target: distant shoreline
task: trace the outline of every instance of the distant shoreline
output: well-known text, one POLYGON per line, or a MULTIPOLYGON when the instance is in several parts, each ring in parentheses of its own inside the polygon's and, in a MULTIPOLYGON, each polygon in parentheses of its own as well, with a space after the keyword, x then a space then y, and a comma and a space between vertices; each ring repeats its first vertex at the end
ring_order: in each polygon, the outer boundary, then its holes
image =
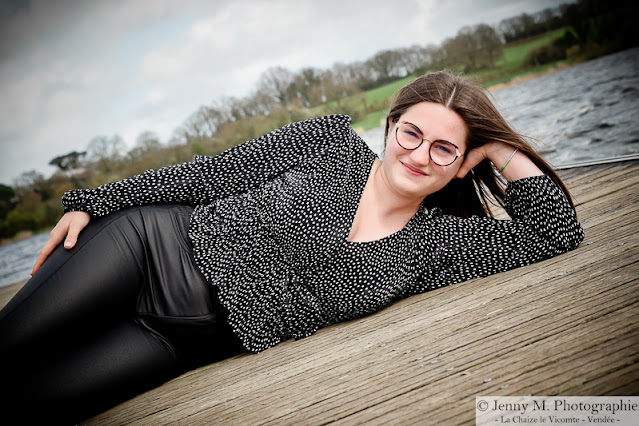
MULTIPOLYGON (((510 81, 493 85, 486 87, 487 92, 494 93, 502 89, 506 88, 525 82, 532 80, 539 77, 547 75, 570 68, 579 64, 581 62, 567 63, 563 62, 542 71, 532 72, 520 75, 513 78, 510 81)), ((48 232, 50 229, 44 229, 38 232, 26 231, 18 234, 14 237, 0 240, 0 246, 2 246, 24 240, 32 237, 44 232, 48 232)), ((0 303, 4 302, 3 305, 9 300, 4 300, 6 292, 12 292, 13 295, 28 280, 22 280, 15 283, 0 286, 0 303), (15 290, 10 290, 15 287, 15 290)))
POLYGON ((542 71, 531 72, 517 76, 505 83, 500 83, 486 87, 486 90, 493 93, 502 89, 516 85, 520 83, 526 82, 542 76, 548 75, 560 71, 567 69, 579 64, 579 62, 569 64, 565 63, 559 63, 555 66, 546 69, 542 71))
POLYGON ((46 232, 50 231, 50 227, 36 232, 30 231, 22 231, 18 232, 15 236, 8 238, 4 238, 0 239, 0 247, 6 245, 14 243, 25 240, 40 234, 46 232))
MULTIPOLYGON (((542 71, 529 73, 518 76, 505 83, 501 83, 487 87, 486 90, 493 93, 505 88, 509 87, 546 75, 569 68, 575 64, 565 64, 565 63, 542 71)), ((2 246, 24 240, 48 231, 48 229, 43 230, 38 232, 24 231, 11 238, 1 239, 0 242, 0 246, 2 246)), ((21 286, 27 281, 25 280, 0 287, 0 302, 1 302, 4 294, 3 290, 6 290, 14 286, 21 286)))

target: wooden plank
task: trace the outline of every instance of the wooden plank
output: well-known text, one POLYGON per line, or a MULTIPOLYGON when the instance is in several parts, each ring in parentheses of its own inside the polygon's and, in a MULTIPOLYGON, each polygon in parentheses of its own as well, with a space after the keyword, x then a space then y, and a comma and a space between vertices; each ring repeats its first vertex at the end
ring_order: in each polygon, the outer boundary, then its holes
MULTIPOLYGON (((288 341, 257 355, 245 354, 195 370, 89 420, 87 424, 282 424, 473 424, 475 395, 624 395, 639 394, 639 160, 560 171, 577 202, 577 210, 586 231, 585 241, 577 250, 549 260, 490 277, 473 280, 399 301, 371 316, 329 327, 299 342, 288 341)), ((3 304, 12 290, 0 291, 0 300, 3 304)))

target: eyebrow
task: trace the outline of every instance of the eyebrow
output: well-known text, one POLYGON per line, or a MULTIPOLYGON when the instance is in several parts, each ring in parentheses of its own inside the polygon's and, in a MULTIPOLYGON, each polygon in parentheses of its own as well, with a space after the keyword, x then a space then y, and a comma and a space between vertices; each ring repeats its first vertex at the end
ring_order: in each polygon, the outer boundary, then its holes
MULTIPOLYGON (((402 121, 398 123, 401 124, 408 124, 415 128, 421 135, 423 140, 424 138, 425 140, 423 131, 416 125, 411 122, 406 121, 402 121)), ((458 145, 452 142, 445 139, 436 139, 432 140, 432 141, 427 139, 430 143, 437 142, 444 142, 452 145, 459 149, 458 145)))

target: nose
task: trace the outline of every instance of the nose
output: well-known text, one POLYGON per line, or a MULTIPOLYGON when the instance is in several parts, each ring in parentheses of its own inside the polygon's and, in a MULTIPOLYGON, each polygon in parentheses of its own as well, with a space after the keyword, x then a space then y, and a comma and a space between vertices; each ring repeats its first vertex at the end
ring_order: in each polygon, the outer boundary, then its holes
POLYGON ((426 140, 416 149, 411 152, 410 157, 415 165, 425 166, 429 164, 430 160, 430 143, 426 140))

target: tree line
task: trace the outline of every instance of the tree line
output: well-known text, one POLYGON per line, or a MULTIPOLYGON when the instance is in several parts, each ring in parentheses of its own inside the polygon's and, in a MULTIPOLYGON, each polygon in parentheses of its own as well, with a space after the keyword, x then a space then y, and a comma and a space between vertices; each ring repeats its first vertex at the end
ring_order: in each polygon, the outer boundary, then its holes
POLYGON ((54 224, 63 212, 59 199, 69 189, 93 187, 139 173, 145 170, 192 160, 193 155, 214 155, 230 147, 291 122, 330 113, 350 114, 356 122, 370 113, 385 108, 385 101, 369 102, 363 92, 408 76, 421 74, 429 70, 448 69, 465 73, 475 73, 494 68, 502 56, 504 45, 562 28, 566 28, 564 35, 551 43, 530 51, 524 65, 530 67, 567 58, 573 53, 588 58, 635 45, 639 39, 636 27, 629 17, 636 16, 637 6, 630 2, 614 2, 599 0, 579 0, 578 2, 547 9, 535 14, 523 14, 506 19, 494 26, 483 24, 465 27, 439 45, 420 45, 381 51, 366 60, 347 64, 337 63, 328 69, 307 67, 295 72, 282 67, 270 68, 261 75, 252 93, 244 98, 227 97, 199 107, 174 132, 172 137, 164 144, 153 131, 146 131, 139 135, 133 147, 127 151, 125 141, 119 136, 97 136, 89 142, 85 151, 75 151, 55 157, 49 162, 59 170, 47 178, 36 171, 25 172, 10 186, 0 184, 0 238, 11 237, 21 231, 37 231, 54 224))

